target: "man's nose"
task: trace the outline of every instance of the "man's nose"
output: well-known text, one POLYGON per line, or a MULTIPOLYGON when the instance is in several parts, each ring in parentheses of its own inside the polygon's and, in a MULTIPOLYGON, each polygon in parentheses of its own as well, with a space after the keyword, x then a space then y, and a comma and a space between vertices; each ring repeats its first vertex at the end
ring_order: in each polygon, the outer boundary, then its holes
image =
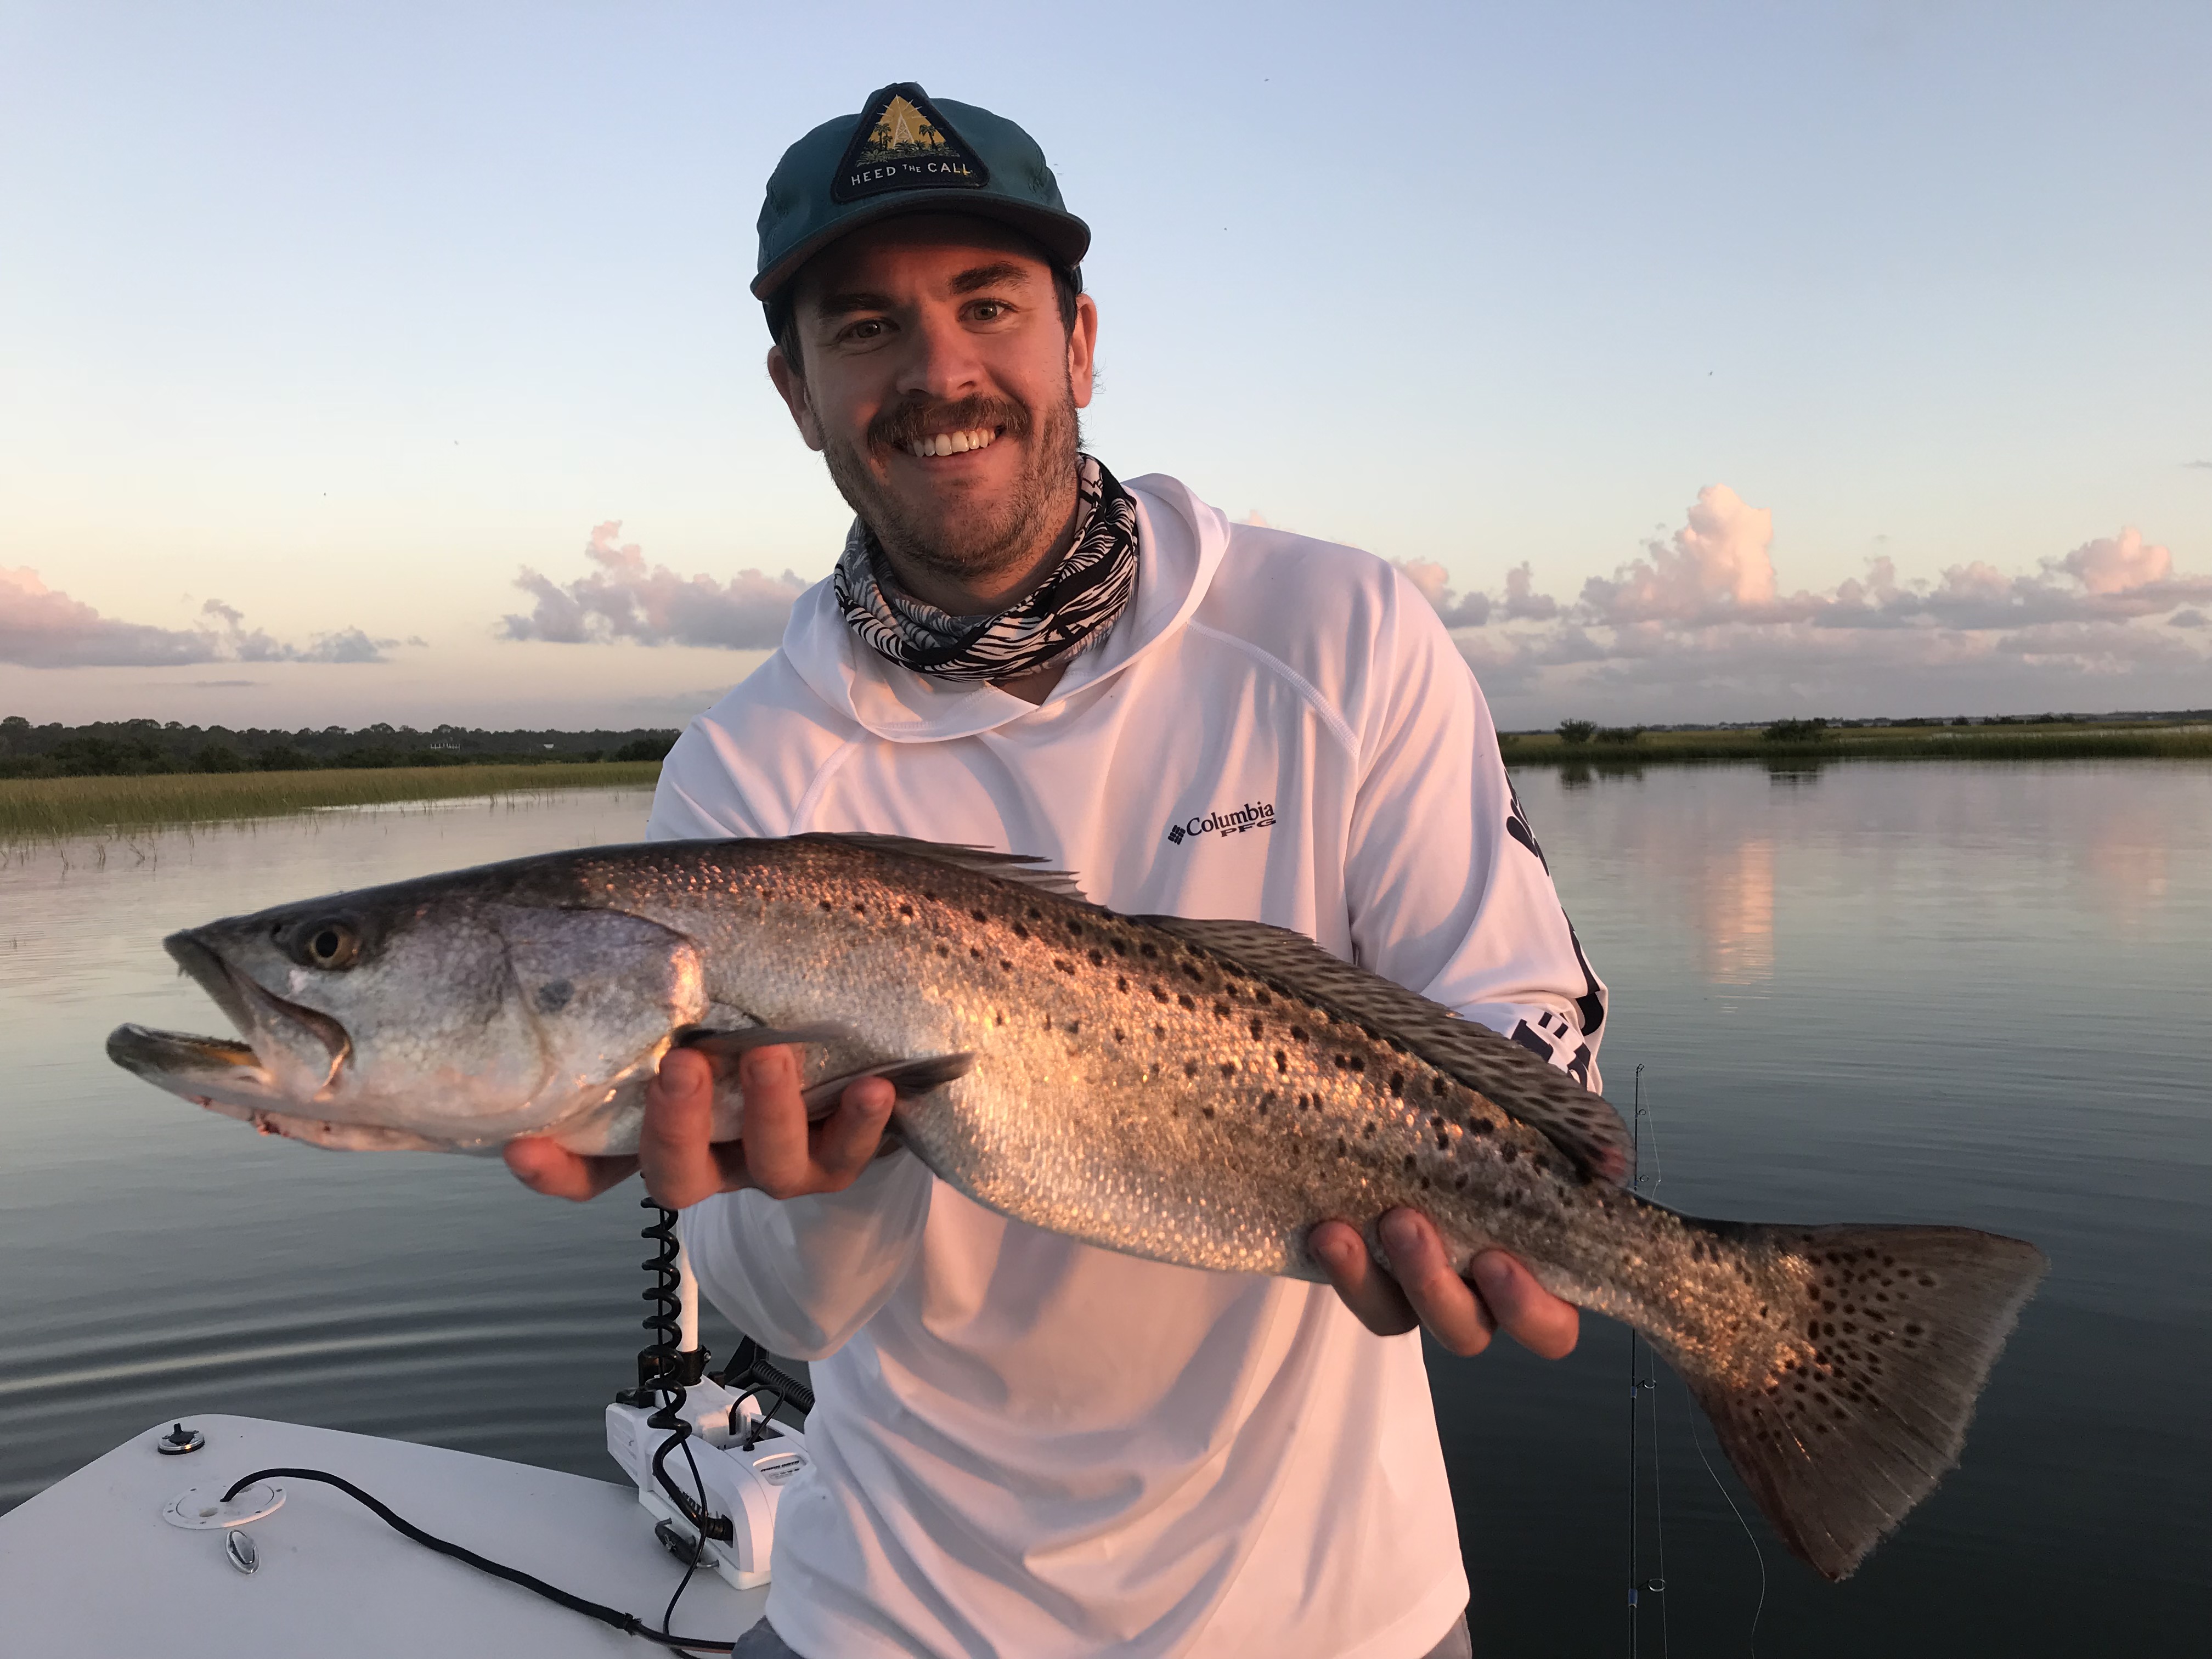
POLYGON ((957 314, 925 312, 909 328, 895 390, 902 398, 945 401, 971 395, 982 388, 982 369, 974 336, 960 325, 957 314))

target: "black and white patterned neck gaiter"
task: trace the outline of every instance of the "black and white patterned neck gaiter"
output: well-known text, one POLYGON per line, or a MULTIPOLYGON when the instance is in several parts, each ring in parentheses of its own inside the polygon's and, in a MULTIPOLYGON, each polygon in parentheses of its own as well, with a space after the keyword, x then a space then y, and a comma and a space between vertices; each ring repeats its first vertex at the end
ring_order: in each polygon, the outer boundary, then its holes
POLYGON ((1079 454, 1077 533, 1069 552, 1042 586, 1005 611, 982 617, 955 616, 923 603, 899 588, 872 532, 856 519, 833 576, 833 595, 854 631, 880 654, 902 666, 940 678, 960 681, 994 680, 1025 676, 1069 660, 1103 640, 1136 590, 1138 563, 1137 510, 1133 498, 1093 457, 1079 454))

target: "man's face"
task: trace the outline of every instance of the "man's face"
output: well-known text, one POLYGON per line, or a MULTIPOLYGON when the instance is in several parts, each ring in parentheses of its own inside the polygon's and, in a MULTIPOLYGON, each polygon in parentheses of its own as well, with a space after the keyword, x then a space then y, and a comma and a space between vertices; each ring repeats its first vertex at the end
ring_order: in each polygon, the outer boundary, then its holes
POLYGON ((1048 266, 1026 239, 983 219, 918 214, 848 235, 811 262, 797 279, 794 314, 804 369, 771 351, 769 371, 809 446, 822 452, 842 494, 890 551, 980 594, 992 592, 996 576, 1024 569, 1064 528, 1074 507, 1077 410, 1090 402, 1096 308, 1083 297, 1074 330, 1063 326, 1048 266))

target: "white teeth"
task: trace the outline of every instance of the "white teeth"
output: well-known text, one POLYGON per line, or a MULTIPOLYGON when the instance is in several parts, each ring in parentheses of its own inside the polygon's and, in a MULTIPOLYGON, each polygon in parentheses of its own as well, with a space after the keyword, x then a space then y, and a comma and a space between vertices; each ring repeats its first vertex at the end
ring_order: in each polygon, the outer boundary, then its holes
POLYGON ((918 458, 941 457, 988 447, 995 440, 995 433, 988 428, 963 431, 925 436, 907 446, 909 453, 918 458))

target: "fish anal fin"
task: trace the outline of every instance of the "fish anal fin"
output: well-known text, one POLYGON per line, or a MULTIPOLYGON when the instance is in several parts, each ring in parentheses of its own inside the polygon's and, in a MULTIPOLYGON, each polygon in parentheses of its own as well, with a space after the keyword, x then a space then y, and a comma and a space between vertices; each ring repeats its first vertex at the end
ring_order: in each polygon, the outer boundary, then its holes
POLYGON ((1301 933, 1249 921, 1153 916, 1133 918, 1257 975, 1287 994, 1302 997, 1391 1038, 1549 1139, 1586 1175, 1618 1184, 1627 1176, 1630 1152, 1627 1127, 1613 1105, 1529 1050, 1482 1024, 1333 955, 1301 933))
POLYGON ((811 1119, 823 1116, 833 1110, 848 1086, 866 1078, 882 1078, 890 1082, 899 1099, 919 1097, 967 1074, 978 1057, 971 1051, 892 1061, 824 1079, 803 1091, 811 1119))
POLYGON ((1705 1412, 1722 1448, 1760 1510, 1793 1553, 1832 1581, 1843 1580, 1958 1462, 1976 1401, 2008 1334, 2048 1265, 2039 1251, 2024 1242, 1964 1228, 1876 1225, 1796 1228, 1694 1223, 1734 1240, 1777 1285, 1804 1288, 1778 1320, 1752 1322, 1717 1345, 1681 1348, 1654 1338, 1705 1412))

